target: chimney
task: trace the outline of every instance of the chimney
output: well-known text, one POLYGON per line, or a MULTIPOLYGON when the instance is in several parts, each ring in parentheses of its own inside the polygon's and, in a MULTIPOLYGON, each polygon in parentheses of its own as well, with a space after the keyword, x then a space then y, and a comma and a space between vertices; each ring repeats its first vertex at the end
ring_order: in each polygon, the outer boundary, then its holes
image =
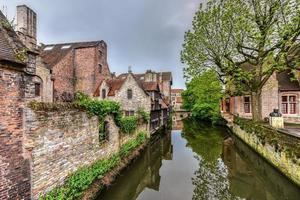
POLYGON ((35 12, 31 9, 25 5, 19 5, 21 6, 17 6, 17 32, 18 34, 25 46, 31 50, 36 50, 37 47, 35 46, 37 45, 36 36, 37 28, 36 30, 37 24, 37 17, 35 12))

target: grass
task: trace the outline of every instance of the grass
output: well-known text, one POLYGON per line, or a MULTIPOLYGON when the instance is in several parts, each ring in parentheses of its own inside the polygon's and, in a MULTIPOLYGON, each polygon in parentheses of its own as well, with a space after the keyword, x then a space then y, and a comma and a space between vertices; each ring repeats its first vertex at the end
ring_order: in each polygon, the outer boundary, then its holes
POLYGON ((119 152, 106 159, 99 160, 90 166, 81 168, 74 173, 69 176, 65 181, 64 185, 56 188, 47 194, 39 198, 41 200, 71 200, 80 198, 84 192, 90 187, 92 183, 96 180, 102 179, 105 175, 107 173, 115 167, 119 165, 124 158, 128 156, 131 152, 146 141, 146 134, 142 132, 135 138, 129 141, 121 147, 119 152))

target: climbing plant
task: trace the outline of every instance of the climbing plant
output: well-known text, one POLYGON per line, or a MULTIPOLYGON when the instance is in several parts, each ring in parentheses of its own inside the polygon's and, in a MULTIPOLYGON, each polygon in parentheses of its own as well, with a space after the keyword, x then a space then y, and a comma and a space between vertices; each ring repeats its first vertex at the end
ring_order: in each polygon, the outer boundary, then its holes
POLYGON ((122 117, 120 122, 121 122, 120 124, 121 132, 128 134, 132 133, 136 130, 138 121, 138 118, 135 116, 130 116, 126 117, 122 117))
POLYGON ((142 107, 139 107, 137 113, 138 118, 143 120, 143 122, 148 123, 150 119, 150 113, 145 111, 146 110, 142 107))

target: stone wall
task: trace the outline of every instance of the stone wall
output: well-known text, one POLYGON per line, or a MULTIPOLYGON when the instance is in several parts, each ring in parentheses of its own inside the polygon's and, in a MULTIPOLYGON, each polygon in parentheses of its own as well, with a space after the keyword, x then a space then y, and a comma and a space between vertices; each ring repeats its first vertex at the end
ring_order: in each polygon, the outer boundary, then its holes
POLYGON ((25 91, 25 84, 23 73, 19 67, 19 71, 8 66, 0 64, 0 200, 15 199, 30 199, 30 185, 29 160, 27 157, 26 153, 23 149, 23 141, 24 137, 22 128, 23 124, 23 111, 25 91))
POLYGON ((122 109, 127 111, 131 110, 136 112, 140 106, 142 109, 143 107, 146 112, 150 113, 151 107, 151 98, 145 92, 137 83, 133 76, 129 73, 126 80, 120 89, 116 94, 114 97, 109 97, 110 100, 112 100, 116 101, 120 103, 122 109), (132 99, 128 99, 127 96, 127 90, 131 88, 133 94, 132 99))
POLYGON ((104 143, 99 143, 98 124, 99 126, 98 117, 89 117, 85 112, 74 110, 55 112, 34 111, 26 107, 26 121, 25 134, 26 136, 24 146, 27 151, 30 152, 31 166, 31 182, 32 198, 37 199, 39 195, 43 194, 60 185, 63 183, 68 174, 74 172, 81 167, 89 165, 98 160, 117 152, 120 146, 119 137, 119 130, 114 123, 112 117, 108 117, 104 120, 109 122, 109 141, 104 143))
POLYGON ((52 76, 49 69, 45 66, 40 57, 37 57, 37 65, 36 72, 37 76, 41 78, 42 82, 41 83, 41 100, 44 102, 52 102, 53 100, 53 85, 52 76))
POLYGON ((82 167, 91 165, 98 160, 108 157, 113 154, 118 152, 121 146, 134 137, 141 131, 145 131, 146 125, 141 125, 134 134, 120 134, 119 129, 115 124, 111 116, 106 117, 104 121, 108 122, 109 132, 108 141, 104 142, 99 142, 99 122, 97 117, 89 117, 87 113, 79 110, 66 110, 51 112, 47 111, 34 111, 30 108, 26 108, 25 116, 26 120, 24 144, 24 148, 29 152, 30 158, 31 186, 32 198, 36 199, 41 195, 50 191, 54 188, 63 184, 66 177, 77 170, 82 167))
POLYGON ((255 134, 250 134, 241 129, 238 125, 234 124, 233 123, 232 130, 235 135, 236 135, 247 144, 264 158, 271 164, 285 175, 291 180, 294 182, 298 185, 300 185, 300 170, 299 159, 298 157, 298 161, 294 162, 284 153, 286 152, 280 152, 276 151, 274 147, 267 143, 263 145, 260 141, 259 138, 257 138, 255 134))

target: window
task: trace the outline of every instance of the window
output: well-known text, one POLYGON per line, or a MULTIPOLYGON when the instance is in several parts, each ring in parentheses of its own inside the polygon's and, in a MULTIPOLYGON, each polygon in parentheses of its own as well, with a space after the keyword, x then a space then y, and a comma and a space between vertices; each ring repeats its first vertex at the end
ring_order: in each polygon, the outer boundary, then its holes
POLYGON ((297 103, 296 99, 297 99, 295 95, 285 95, 281 97, 281 112, 284 114, 296 114, 297 103))
POLYGON ((99 128, 99 142, 102 143, 108 141, 109 141, 109 122, 105 121, 99 128))
POLYGON ((102 68, 103 68, 101 63, 100 65, 99 63, 99 73, 102 73, 102 68))
POLYGON ((40 96, 40 83, 35 83, 35 96, 40 96))
POLYGON ((51 50, 55 47, 53 46, 48 46, 43 49, 46 51, 51 50))
POLYGON ((60 48, 62 49, 68 49, 72 46, 70 45, 65 45, 60 48))
POLYGON ((132 111, 125 111, 125 116, 134 116, 134 114, 135 112, 131 110, 132 111))
POLYGON ((128 89, 127 92, 127 97, 128 99, 132 99, 133 94, 132 93, 132 89, 128 89))
POLYGON ((106 89, 102 89, 102 99, 105 99, 106 97, 106 89))
POLYGON ((251 113, 251 106, 250 97, 244 97, 244 112, 247 113, 251 113))

